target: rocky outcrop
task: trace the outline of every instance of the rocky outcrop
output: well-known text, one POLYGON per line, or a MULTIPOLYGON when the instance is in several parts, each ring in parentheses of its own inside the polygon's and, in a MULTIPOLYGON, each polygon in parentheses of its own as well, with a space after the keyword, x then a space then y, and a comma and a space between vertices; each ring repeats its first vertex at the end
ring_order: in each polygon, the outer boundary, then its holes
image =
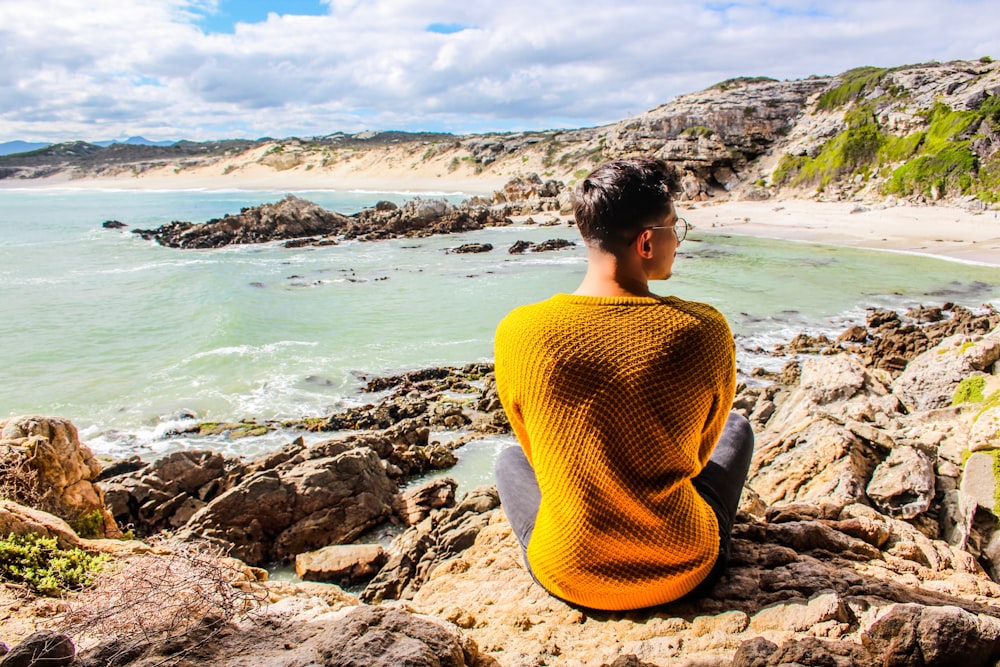
POLYGON ((324 209, 316 204, 289 194, 279 202, 243 209, 238 215, 227 215, 220 219, 213 219, 201 224, 189 222, 172 222, 153 230, 133 230, 146 240, 154 240, 161 245, 177 248, 192 249, 216 248, 233 244, 259 243, 272 241, 333 234, 346 227, 350 223, 347 217, 324 209))
POLYGON ((75 525, 84 537, 119 536, 120 532, 111 514, 106 509, 102 489, 94 484, 101 472, 101 467, 89 448, 80 441, 76 427, 67 420, 52 417, 20 416, 0 421, 0 483, 4 488, 4 496, 43 508, 75 525))
POLYGON ((746 178, 748 164, 771 149, 780 139, 789 133, 806 110, 809 98, 829 86, 832 79, 818 77, 803 80, 782 82, 764 78, 731 80, 696 93, 681 96, 667 104, 620 122, 608 129, 604 151, 608 158, 638 154, 653 155, 677 165, 681 173, 682 198, 693 200, 704 200, 718 192, 730 190, 746 178))
POLYGON ((356 239, 366 241, 403 237, 417 237, 477 230, 485 227, 509 224, 507 213, 475 200, 467 200, 456 206, 443 199, 412 198, 402 206, 387 202, 381 202, 352 216, 347 216, 324 209, 316 204, 288 194, 284 199, 276 203, 244 208, 240 213, 198 224, 191 222, 172 222, 155 229, 145 230, 137 229, 132 232, 166 246, 185 249, 217 248, 229 245, 285 241, 288 247, 335 244, 343 240, 356 239))
POLYGON ((298 554, 329 545, 348 542, 390 516, 397 487, 387 476, 379 456, 370 448, 339 441, 330 441, 308 448, 303 448, 292 458, 271 468, 259 468, 195 513, 179 533, 180 539, 213 541, 232 548, 231 554, 252 565, 289 560, 298 554))
POLYGON ((955 335, 946 339, 936 347, 922 354, 910 362, 894 384, 894 391, 906 405, 918 410, 926 410, 950 405, 959 383, 978 374, 982 377, 1000 358, 1000 329, 986 336, 955 335))
POLYGON ((482 487, 469 493, 456 506, 432 513, 424 520, 410 528, 394 540, 390 548, 393 555, 360 595, 364 602, 377 603, 387 600, 408 598, 425 583, 429 576, 438 565, 455 556, 471 545, 499 505, 499 498, 494 487, 482 487))

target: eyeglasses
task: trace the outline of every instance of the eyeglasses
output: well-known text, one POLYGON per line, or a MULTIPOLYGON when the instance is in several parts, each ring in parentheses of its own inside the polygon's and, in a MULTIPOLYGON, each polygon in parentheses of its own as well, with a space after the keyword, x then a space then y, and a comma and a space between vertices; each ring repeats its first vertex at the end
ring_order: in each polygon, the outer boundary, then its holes
POLYGON ((675 225, 669 226, 651 226, 643 228, 645 229, 672 229, 676 236, 678 243, 683 241, 685 239, 690 226, 684 218, 678 217, 675 225))

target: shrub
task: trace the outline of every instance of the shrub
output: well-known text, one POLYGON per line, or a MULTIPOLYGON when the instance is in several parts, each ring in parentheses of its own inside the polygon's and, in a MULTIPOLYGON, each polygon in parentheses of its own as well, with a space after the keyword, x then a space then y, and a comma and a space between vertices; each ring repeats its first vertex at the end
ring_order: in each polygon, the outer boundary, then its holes
POLYGON ((91 555, 77 548, 67 550, 59 549, 56 538, 42 537, 34 534, 22 535, 11 534, 0 541, 0 579, 25 586, 36 594, 55 597, 71 590, 78 590, 89 584, 107 560, 107 555, 91 555))
POLYGON ((229 623, 249 616, 267 602, 267 590, 248 579, 238 562, 223 558, 219 551, 203 545, 170 543, 163 545, 170 553, 133 558, 101 573, 84 593, 74 598, 60 630, 80 641, 99 644, 95 650, 98 664, 116 664, 119 659, 153 652, 165 657, 155 664, 175 664, 217 635, 229 623))
POLYGON ((858 98, 865 90, 878 84, 888 70, 881 68, 867 66, 849 70, 839 75, 841 81, 840 85, 827 91, 820 96, 816 108, 821 111, 834 109, 858 98))

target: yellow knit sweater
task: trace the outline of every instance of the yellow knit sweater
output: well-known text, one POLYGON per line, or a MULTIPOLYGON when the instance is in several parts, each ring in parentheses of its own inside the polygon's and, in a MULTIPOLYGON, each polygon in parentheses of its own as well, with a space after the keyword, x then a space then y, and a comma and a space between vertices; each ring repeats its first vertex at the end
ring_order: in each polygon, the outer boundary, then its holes
POLYGON ((708 575, 718 555, 718 524, 712 509, 697 493, 690 481, 703 469, 723 429, 735 392, 735 347, 726 319, 711 306, 670 297, 593 297, 558 294, 546 301, 515 309, 499 325, 495 343, 496 379, 500 398, 519 441, 535 471, 542 496, 527 558, 538 581, 556 596, 587 607, 611 610, 635 609, 665 603, 688 593, 708 575))

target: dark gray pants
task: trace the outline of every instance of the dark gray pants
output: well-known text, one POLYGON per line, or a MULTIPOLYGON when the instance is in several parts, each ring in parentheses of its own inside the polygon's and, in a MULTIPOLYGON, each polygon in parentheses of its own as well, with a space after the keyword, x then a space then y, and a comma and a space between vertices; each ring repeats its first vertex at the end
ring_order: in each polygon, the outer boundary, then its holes
MULTIPOLYGON (((705 468, 692 481, 698 493, 712 508, 718 520, 720 537, 719 556, 709 576, 692 592, 698 594, 712 586, 724 572, 730 553, 731 532, 753 453, 754 434, 747 420, 736 412, 731 411, 719 440, 705 468)), ((521 546, 530 573, 526 554, 540 502, 540 492, 533 469, 518 445, 501 451, 495 464, 495 480, 504 511, 521 546)))

